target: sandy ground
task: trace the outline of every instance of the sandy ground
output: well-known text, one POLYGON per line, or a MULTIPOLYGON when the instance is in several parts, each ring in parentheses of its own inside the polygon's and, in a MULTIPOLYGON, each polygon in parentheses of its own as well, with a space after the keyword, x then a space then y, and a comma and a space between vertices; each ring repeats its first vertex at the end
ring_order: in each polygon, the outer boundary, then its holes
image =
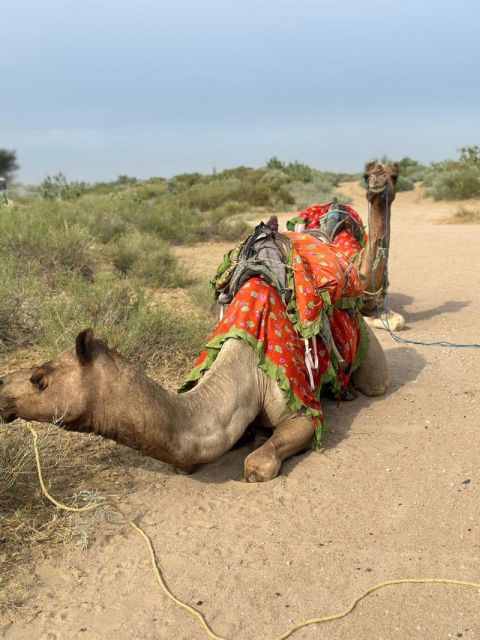
MULTIPOLYGON (((286 463, 278 480, 257 486, 240 482, 246 448, 233 451, 189 477, 175 475, 165 465, 126 451, 122 461, 135 478, 135 486, 124 506, 151 535, 170 586, 179 597, 199 607, 218 634, 235 640, 272 639, 299 620, 340 611, 367 587, 384 580, 409 577, 445 577, 480 582, 479 350, 430 348, 396 343, 385 332, 377 331, 389 360, 392 384, 386 397, 374 400, 361 397, 352 403, 324 405, 330 428, 323 453, 305 453, 286 463)), ((86 551, 67 546, 56 562, 45 560, 32 567, 29 598, 0 621, 1 639, 84 640, 194 640, 205 637, 196 620, 164 598, 155 583, 144 547, 127 525, 102 524, 95 546, 86 551)), ((480 342, 480 308, 479 264, 480 226, 438 225, 435 220, 451 213, 456 206, 424 199, 416 192, 400 194, 393 207, 390 274, 392 308, 407 315, 408 327, 401 335, 408 339, 480 342)), ((480 638, 480 592, 453 586, 409 586, 390 587, 367 598, 346 620, 300 630, 293 638, 345 640, 480 638)), ((193 258, 199 275, 210 276, 228 245, 178 250, 184 258, 193 258)), ((354 184, 341 189, 351 194, 358 212, 367 216, 362 190, 354 184)))

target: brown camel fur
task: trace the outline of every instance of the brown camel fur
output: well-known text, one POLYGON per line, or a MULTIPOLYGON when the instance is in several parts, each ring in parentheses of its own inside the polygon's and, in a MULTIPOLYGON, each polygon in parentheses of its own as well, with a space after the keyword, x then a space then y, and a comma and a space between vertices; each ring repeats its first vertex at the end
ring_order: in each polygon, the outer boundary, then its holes
POLYGON ((387 284, 385 280, 390 242, 391 207, 396 195, 396 185, 399 172, 399 168, 397 163, 389 165, 372 161, 365 166, 365 179, 367 187, 366 195, 370 211, 369 222, 369 237, 367 246, 360 259, 359 271, 362 277, 365 301, 361 311, 370 325, 384 329, 385 325, 379 317, 374 293, 376 293, 379 308, 383 318, 388 320, 389 327, 395 331, 403 328, 405 324, 404 318, 399 313, 389 312, 385 318, 385 299, 384 295, 387 284))
MULTIPOLYGON (((277 383, 259 368, 256 354, 243 340, 234 339, 227 340, 212 367, 193 389, 183 394, 170 393, 96 337, 89 328, 77 335, 76 344, 41 366, 22 369, 0 378, 0 418, 8 423, 17 418, 53 423, 68 430, 94 433, 141 451, 146 455, 166 462, 183 471, 192 471, 196 466, 219 458, 237 442, 254 420, 274 431, 268 440, 245 459, 244 476, 250 482, 270 480, 277 476, 283 460, 309 447, 314 431, 311 419, 291 412, 277 383)), ((384 353, 370 329, 370 345, 365 362, 354 375, 354 380, 360 390, 368 396, 383 395, 388 384, 388 374, 384 353)))

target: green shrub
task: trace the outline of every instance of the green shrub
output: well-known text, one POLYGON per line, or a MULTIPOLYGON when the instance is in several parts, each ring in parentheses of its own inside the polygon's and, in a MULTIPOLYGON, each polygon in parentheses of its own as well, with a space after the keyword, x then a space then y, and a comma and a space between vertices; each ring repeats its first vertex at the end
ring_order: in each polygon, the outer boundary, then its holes
POLYGON ((305 182, 306 183, 311 182, 314 178, 314 170, 306 165, 295 161, 287 164, 281 161, 274 155, 267 163, 267 168, 272 169, 280 170, 293 181, 305 182))
POLYGON ((441 163, 432 164, 425 177, 425 184, 427 187, 427 193, 437 200, 446 199, 467 199, 480 197, 480 167, 472 163, 450 161, 446 161, 441 163))
POLYGON ((0 217, 0 252, 4 255, 14 255, 26 265, 33 265, 48 277, 59 271, 74 271, 91 279, 98 261, 94 239, 85 227, 79 224, 70 216, 64 215, 59 203, 38 202, 37 206, 26 206, 14 207, 0 217))
POLYGON ((414 182, 401 174, 400 174, 397 180, 396 189, 397 192, 407 191, 411 191, 414 190, 415 186, 414 182))
POLYGON ((121 276, 132 275, 143 280, 145 284, 149 286, 162 287, 183 286, 188 282, 180 268, 176 259, 165 242, 154 236, 137 233, 123 238, 108 247, 114 266, 121 276))
POLYGON ((0 262, 0 289, 2 293, 2 302, 0 306, 0 353, 4 354, 35 343, 39 329, 40 306, 45 297, 45 292, 40 278, 25 264, 17 259, 14 255, 10 256, 6 255, 0 262))
POLYGON ((305 208, 314 204, 323 204, 332 201, 335 196, 340 202, 349 203, 351 199, 337 192, 335 188, 337 186, 333 178, 327 175, 318 174, 312 182, 306 184, 297 182, 290 185, 289 189, 295 200, 295 204, 300 208, 305 208))
POLYGON ((408 157, 404 157, 398 162, 399 168, 399 177, 397 185, 397 190, 401 191, 404 190, 413 190, 414 184, 423 180, 428 167, 408 157))
POLYGON ((40 186, 41 197, 50 200, 61 200, 74 199, 79 197, 85 193, 87 189, 86 183, 82 182, 71 182, 69 183, 63 173, 59 173, 53 176, 47 176, 40 186))
POLYGON ((74 344, 76 335, 84 328, 91 327, 112 346, 116 348, 125 356, 144 367, 149 366, 157 366, 174 352, 180 352, 191 358, 199 352, 211 328, 207 319, 193 319, 177 315, 175 311, 162 307, 156 307, 149 303, 147 296, 137 284, 119 280, 107 274, 103 274, 92 284, 73 276, 68 284, 69 296, 52 298, 42 306, 40 322, 42 329, 39 343, 51 356, 74 344))
POLYGON ((463 163, 478 166, 480 166, 480 146, 476 145, 475 146, 463 147, 458 150, 460 154, 460 162, 463 163))

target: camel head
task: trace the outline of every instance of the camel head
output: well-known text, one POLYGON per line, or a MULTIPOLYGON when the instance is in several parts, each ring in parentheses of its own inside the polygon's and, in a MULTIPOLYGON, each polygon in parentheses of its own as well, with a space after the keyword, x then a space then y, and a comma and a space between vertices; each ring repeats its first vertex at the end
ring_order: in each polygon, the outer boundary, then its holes
POLYGON ((366 164, 364 177, 367 188, 367 192, 366 196, 368 201, 373 202, 376 198, 381 197, 391 203, 395 199, 396 191, 396 185, 399 173, 399 167, 398 163, 393 163, 392 165, 384 164, 376 161, 372 161, 366 164))
POLYGON ((75 346, 64 351, 53 359, 39 366, 24 368, 6 375, 0 378, 0 419, 7 423, 17 418, 42 422, 58 423, 66 428, 70 426, 78 430, 88 431, 93 406, 104 376, 105 364, 113 360, 112 353, 104 342, 95 338, 92 329, 86 329, 78 334, 75 346))

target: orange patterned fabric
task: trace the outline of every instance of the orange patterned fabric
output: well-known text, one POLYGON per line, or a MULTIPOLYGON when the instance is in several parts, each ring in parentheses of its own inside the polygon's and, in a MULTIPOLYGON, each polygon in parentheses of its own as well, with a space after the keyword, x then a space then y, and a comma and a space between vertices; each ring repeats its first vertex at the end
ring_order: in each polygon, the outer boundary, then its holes
POLYGON ((330 383, 338 395, 347 384, 352 372, 359 364, 365 348, 365 336, 361 319, 355 305, 360 300, 361 288, 358 274, 345 256, 337 247, 322 242, 305 234, 288 233, 293 245, 289 271, 290 300, 286 303, 274 286, 257 277, 250 278, 239 290, 212 335, 182 389, 188 388, 212 366, 225 340, 232 338, 244 339, 259 355, 259 366, 277 382, 286 395, 287 402, 292 411, 304 411, 311 416, 317 431, 316 441, 319 445, 323 425, 319 393, 323 384, 330 383), (329 350, 321 334, 327 319, 337 350, 329 350), (319 364, 308 372, 306 361, 306 348, 312 351, 315 345, 319 364), (338 353, 344 362, 338 362, 338 353))
POLYGON ((323 242, 307 234, 290 232, 284 234, 291 239, 293 246, 292 273, 293 277, 290 281, 291 287, 294 291, 295 306, 287 305, 291 313, 291 318, 295 323, 297 331, 304 337, 310 337, 317 334, 321 328, 322 314, 328 311, 331 306, 335 305, 341 308, 349 308, 356 307, 361 299, 362 289, 358 272, 350 263, 346 256, 336 245, 323 242))
MULTIPOLYGON (((349 213, 352 218, 358 225, 361 230, 361 237, 358 241, 349 230, 342 230, 334 239, 334 244, 350 259, 356 256, 367 243, 367 234, 361 218, 357 212, 353 208, 348 205, 342 205, 349 213)), ((322 219, 327 213, 333 203, 328 203, 324 205, 314 205, 303 210, 294 218, 292 222, 303 222, 306 229, 315 229, 320 227, 320 223, 322 219)))

